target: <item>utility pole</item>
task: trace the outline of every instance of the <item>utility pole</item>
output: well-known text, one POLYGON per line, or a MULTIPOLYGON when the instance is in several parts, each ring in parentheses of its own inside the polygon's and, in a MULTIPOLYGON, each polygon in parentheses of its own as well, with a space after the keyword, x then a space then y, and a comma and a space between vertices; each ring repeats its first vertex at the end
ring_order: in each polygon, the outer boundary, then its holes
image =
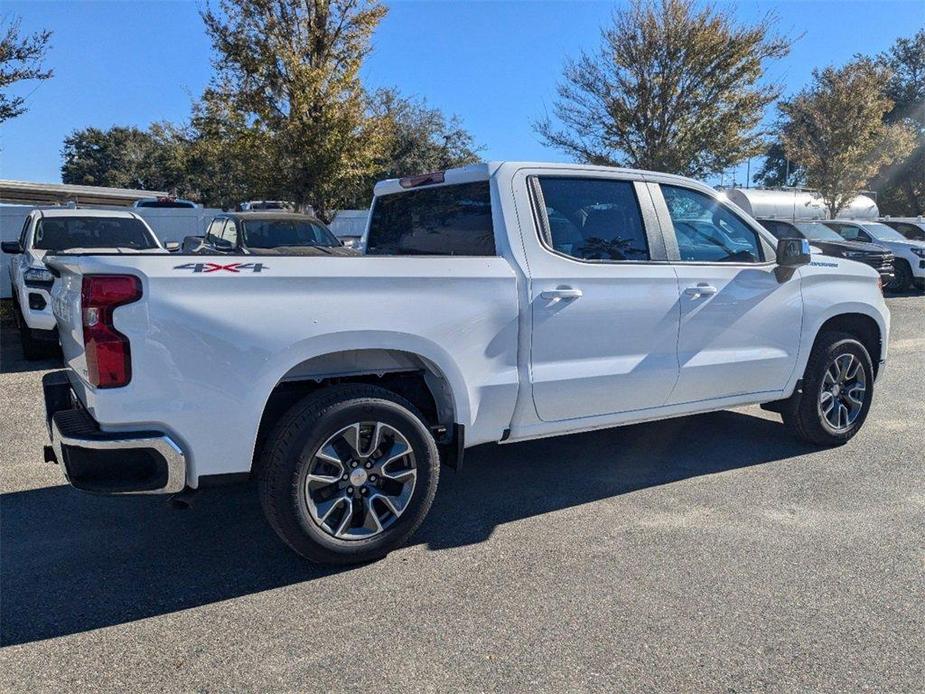
POLYGON ((746 188, 750 188, 750 158, 748 158, 747 161, 747 167, 746 184, 746 188))

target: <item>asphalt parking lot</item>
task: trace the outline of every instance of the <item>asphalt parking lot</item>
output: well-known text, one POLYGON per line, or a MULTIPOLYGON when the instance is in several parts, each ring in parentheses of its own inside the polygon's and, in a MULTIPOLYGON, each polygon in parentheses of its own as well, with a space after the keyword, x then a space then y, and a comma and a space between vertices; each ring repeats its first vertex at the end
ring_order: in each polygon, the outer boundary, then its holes
POLYGON ((918 294, 888 299, 894 320, 889 361, 865 429, 846 448, 816 451, 794 440, 773 414, 749 408, 544 441, 473 449, 461 475, 445 469, 430 518, 407 547, 372 565, 334 570, 308 565, 284 547, 264 521, 253 489, 246 485, 203 493, 190 511, 171 510, 162 498, 105 498, 83 495, 63 485, 57 466, 41 463, 44 428, 39 378, 56 362, 24 363, 13 329, 3 326, 0 383, 0 686, 5 691, 80 689, 466 691, 528 690, 921 691, 925 688, 925 298, 918 294))

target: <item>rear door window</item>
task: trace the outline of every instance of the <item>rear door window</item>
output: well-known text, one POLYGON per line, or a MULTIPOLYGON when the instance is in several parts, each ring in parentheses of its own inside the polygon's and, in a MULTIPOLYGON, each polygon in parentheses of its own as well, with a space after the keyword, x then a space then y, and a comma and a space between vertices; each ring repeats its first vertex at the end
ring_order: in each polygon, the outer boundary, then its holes
POLYGON ((632 181, 597 178, 581 178, 541 176, 537 178, 546 215, 546 229, 541 232, 545 245, 559 253, 583 260, 606 261, 645 261, 650 259, 648 244, 638 201, 632 181))
POLYGON ((366 255, 483 256, 496 255, 489 185, 488 180, 469 183, 419 189, 377 197, 372 210, 366 251, 366 255))

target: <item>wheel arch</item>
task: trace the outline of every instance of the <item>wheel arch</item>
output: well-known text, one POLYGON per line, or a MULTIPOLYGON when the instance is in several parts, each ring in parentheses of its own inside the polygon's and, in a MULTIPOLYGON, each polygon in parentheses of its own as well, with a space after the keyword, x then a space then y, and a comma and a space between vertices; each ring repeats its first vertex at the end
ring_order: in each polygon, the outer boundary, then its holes
POLYGON ((875 378, 879 370, 880 364, 885 354, 883 339, 884 335, 884 328, 877 320, 868 313, 855 311, 848 311, 830 316, 820 324, 815 333, 813 347, 824 333, 837 331, 849 334, 857 338, 869 353, 872 362, 875 378))
POLYGON ((436 345, 416 336, 387 334, 355 336, 337 334, 324 336, 320 342, 293 347, 290 356, 269 380, 273 384, 263 401, 254 447, 253 462, 259 460, 261 449, 273 425, 286 410, 308 393, 336 383, 368 383, 381 386, 409 400, 424 414, 428 425, 438 430, 445 427, 450 437, 469 421, 470 410, 468 392, 460 370, 452 358, 436 345))

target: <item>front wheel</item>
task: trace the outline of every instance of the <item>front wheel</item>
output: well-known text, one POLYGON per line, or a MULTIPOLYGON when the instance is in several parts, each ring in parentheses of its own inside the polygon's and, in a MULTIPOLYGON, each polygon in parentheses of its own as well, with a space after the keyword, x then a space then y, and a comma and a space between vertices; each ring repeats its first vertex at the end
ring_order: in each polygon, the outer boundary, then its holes
POLYGON ((808 362, 804 376, 802 393, 792 406, 784 408, 782 413, 785 424, 792 427, 800 438, 816 445, 835 446, 844 444, 858 432, 866 419, 872 400, 874 381, 872 362, 866 348, 856 339, 847 333, 829 332, 819 337, 808 362))
POLYGON ((47 351, 41 343, 33 337, 31 330, 27 324, 18 305, 14 303, 15 322, 18 330, 21 349, 25 360, 30 361, 35 361, 47 356, 47 351))
POLYGON ((894 262, 894 279, 885 288, 891 292, 900 292, 904 291, 909 287, 913 280, 912 272, 908 262, 903 259, 896 259, 894 262))
POLYGON ((312 561, 333 564, 350 564, 378 559, 405 542, 422 523, 433 501, 439 477, 439 456, 436 444, 421 415, 410 402, 383 388, 363 384, 332 386, 305 397, 284 416, 268 439, 261 462, 260 493, 263 509, 272 527, 293 550, 312 561))

